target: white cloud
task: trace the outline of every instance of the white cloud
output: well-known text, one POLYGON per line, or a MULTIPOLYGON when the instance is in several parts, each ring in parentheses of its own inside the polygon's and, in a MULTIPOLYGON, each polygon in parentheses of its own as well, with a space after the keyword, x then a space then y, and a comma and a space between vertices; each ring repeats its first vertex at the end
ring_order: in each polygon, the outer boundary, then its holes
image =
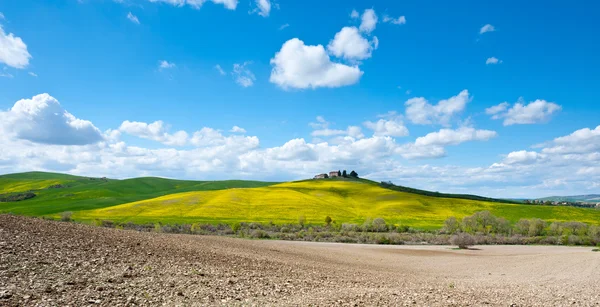
POLYGON ((431 105, 424 97, 412 98, 405 102, 406 108, 406 116, 412 123, 419 124, 435 124, 448 125, 453 116, 461 112, 465 109, 466 105, 471 99, 467 90, 465 89, 457 95, 444 100, 440 100, 437 105, 431 105))
POLYGON ((238 84, 245 88, 253 85, 256 78, 252 72, 247 68, 248 65, 252 63, 253 62, 245 62, 242 64, 234 64, 232 73, 235 79, 238 84))
POLYGON ((270 62, 273 66, 270 78, 270 82, 274 83, 285 89, 292 88, 300 88, 298 89, 325 87, 340 87, 354 84, 358 82, 363 73, 357 66, 350 66, 332 62, 326 52, 322 45, 311 46, 296 38, 293 38, 284 43, 280 51, 276 53, 270 62))
POLYGON ((491 57, 486 60, 486 65, 493 64, 498 64, 502 63, 502 60, 497 59, 499 58, 493 57, 491 57))
POLYGON ((497 136, 496 131, 486 130, 477 130, 471 127, 462 127, 455 130, 451 129, 442 129, 437 132, 433 132, 421 137, 417 138, 415 142, 415 146, 440 146, 457 145, 464 142, 471 141, 486 141, 497 136))
POLYGON ((374 136, 382 136, 401 137, 408 136, 409 132, 402 122, 399 118, 389 120, 385 119, 381 119, 376 122, 367 121, 363 124, 367 128, 374 131, 374 136))
POLYGON ((138 17, 134 15, 130 12, 129 12, 127 16, 128 19, 132 22, 136 24, 140 24, 138 17))
POLYGON ((256 4, 257 8, 255 10, 260 16, 267 17, 269 16, 271 9, 271 4, 269 0, 256 0, 256 4))
POLYGON ((541 159, 545 156, 536 152, 532 151, 520 150, 522 151, 517 151, 511 152, 507 155, 503 162, 503 163, 510 164, 528 164, 533 163, 540 159, 541 159))
POLYGON ((148 0, 151 2, 160 2, 180 7, 186 4, 190 6, 195 9, 199 9, 205 2, 210 1, 216 4, 220 4, 224 5, 226 9, 235 10, 239 0, 148 0))
POLYGON ((238 126, 233 126, 231 130, 230 131, 230 132, 235 133, 242 133, 242 134, 246 133, 246 130, 238 126))
POLYGON ((490 24, 487 24, 480 28, 480 32, 478 33, 483 34, 489 32, 494 32, 496 30, 494 26, 490 24))
POLYGON ((328 127, 330 123, 326 121, 324 117, 322 116, 317 116, 316 118, 317 122, 315 123, 312 122, 308 124, 314 129, 326 128, 328 127))
POLYGON ((542 153, 567 155, 572 154, 588 154, 599 155, 600 149, 600 125, 594 129, 586 128, 580 129, 566 136, 556 138, 549 144, 542 149, 542 153))
POLYGON ((159 70, 171 69, 176 67, 175 63, 169 62, 165 60, 161 60, 163 61, 159 61, 159 70))
POLYGON ((491 119, 504 119, 503 125, 507 126, 517 124, 532 124, 546 122, 550 119, 552 115, 562 109, 558 104, 544 100, 538 99, 526 105, 522 98, 509 109, 509 105, 506 101, 500 104, 486 109, 486 114, 493 115, 491 119))
POLYGON ((0 25, 0 63, 3 63, 11 67, 21 69, 25 68, 29 65, 29 61, 31 57, 28 51, 27 46, 20 37, 16 37, 13 33, 6 34, 4 30, 2 25, 0 25))
POLYGON ((104 139, 99 129, 94 126, 90 121, 82 120, 77 118, 62 108, 58 100, 47 94, 40 94, 28 99, 24 99, 17 101, 11 109, 5 112, 0 112, 0 128, 1 134, 13 135, 15 138, 32 142, 47 144, 72 145, 83 145, 96 143, 104 139))
POLYGON ((405 16, 399 16, 398 18, 394 18, 387 15, 384 15, 383 20, 384 23, 390 23, 398 25, 401 25, 406 24, 406 20, 405 16))
POLYGON ((221 75, 226 75, 226 73, 218 63, 216 66, 215 64, 215 68, 219 73, 221 75))
POLYGON ((351 18, 355 19, 360 17, 360 16, 359 12, 354 9, 353 9, 350 15, 351 18))
POLYGON ((377 48, 378 42, 376 36, 372 42, 370 42, 360 34, 358 29, 355 27, 345 27, 335 34, 334 39, 330 41, 329 45, 327 47, 328 51, 333 55, 337 57, 342 57, 349 60, 362 60, 371 57, 372 51, 377 48))
POLYGON ((281 25, 278 29, 281 31, 282 30, 290 26, 287 22, 286 24, 281 25))
POLYGON ((553 140, 555 143, 563 145, 577 145, 588 142, 594 142, 600 139, 600 125, 594 129, 584 128, 576 131, 567 136, 559 137, 553 140))
POLYGON ((29 75, 33 77, 38 77, 38 75, 36 73, 32 72, 28 72, 29 75))
MULTIPOLYGON (((261 148, 258 137, 235 134, 227 135, 216 129, 205 127, 188 136, 186 145, 193 145, 197 147, 175 148, 170 145, 154 149, 131 146, 120 140, 120 130, 108 130, 102 134, 91 123, 68 116, 49 99, 41 99, 51 106, 45 106, 41 103, 16 107, 0 115, 0 173, 34 170, 60 171, 87 176, 105 176, 117 178, 140 176, 156 176, 210 180, 239 178, 243 179, 284 180, 310 178, 315 174, 331 169, 355 169, 362 177, 378 180, 391 180, 396 183, 424 189, 448 192, 472 193, 500 197, 535 197, 550 193, 573 194, 592 192, 600 186, 600 127, 580 129, 566 136, 558 137, 544 145, 539 152, 523 150, 509 153, 494 164, 469 167, 448 164, 444 165, 419 164, 415 161, 405 163, 404 159, 440 158, 446 155, 445 147, 475 140, 484 141, 495 136, 495 132, 465 127, 454 129, 444 129, 424 135, 413 142, 400 144, 390 135, 380 135, 364 138, 358 126, 350 126, 340 134, 332 135, 328 140, 309 143, 303 138, 294 138, 278 146, 261 148), (83 132, 85 126, 95 131, 97 142, 48 142, 48 139, 64 139, 66 135, 83 132), (17 133, 25 126, 36 133, 52 130, 53 134, 40 143, 21 138, 17 133), (26 109, 25 115, 19 115, 22 109, 26 109), (54 144, 76 144, 80 146, 54 144)), ((131 124, 126 130, 148 138, 164 141, 177 134, 169 135, 165 124, 131 124)), ((325 118, 319 117, 311 126, 315 129, 332 129, 325 118)), ((380 117, 387 121, 401 120, 397 114, 389 113, 380 117)), ((167 142, 174 144, 183 142, 167 142)))
POLYGON ((0 77, 9 78, 14 78, 14 76, 12 74, 3 72, 0 72, 0 77))
POLYGON ((344 136, 349 136, 353 138, 363 138, 364 136, 360 127, 356 126, 349 126, 346 130, 336 129, 330 129, 329 127, 330 123, 322 116, 317 116, 316 119, 318 121, 309 123, 309 125, 315 130, 310 134, 314 137, 321 137, 344 136))
POLYGON ((119 131, 135 136, 160 142, 166 145, 179 146, 184 146, 188 140, 188 134, 184 131, 179 131, 173 134, 167 133, 168 127, 165 126, 163 122, 159 120, 149 124, 144 122, 138 122, 125 120, 119 128, 119 131))
POLYGON ((376 27, 377 21, 378 23, 378 18, 374 10, 372 9, 366 9, 363 14, 361 19, 361 23, 359 27, 360 31, 370 34, 376 27))
POLYGON ((485 109, 486 114, 491 115, 506 111, 510 105, 508 102, 503 102, 498 105, 490 107, 485 109))

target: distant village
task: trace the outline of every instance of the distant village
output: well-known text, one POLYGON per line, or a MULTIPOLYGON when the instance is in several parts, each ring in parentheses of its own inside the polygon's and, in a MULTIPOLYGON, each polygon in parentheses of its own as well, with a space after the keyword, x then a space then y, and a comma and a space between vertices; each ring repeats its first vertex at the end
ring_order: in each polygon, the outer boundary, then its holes
POLYGON ((339 170, 335 171, 331 171, 328 173, 323 173, 315 175, 313 179, 322 179, 339 177, 348 178, 358 178, 358 173, 357 173, 353 170, 349 173, 345 170, 342 171, 339 170))
POLYGON ((555 201, 535 199, 533 200, 525 200, 524 203, 527 204, 543 205, 552 206, 568 206, 586 208, 599 208, 600 210, 600 202, 596 203, 594 202, 574 201, 576 202, 570 201, 555 201))

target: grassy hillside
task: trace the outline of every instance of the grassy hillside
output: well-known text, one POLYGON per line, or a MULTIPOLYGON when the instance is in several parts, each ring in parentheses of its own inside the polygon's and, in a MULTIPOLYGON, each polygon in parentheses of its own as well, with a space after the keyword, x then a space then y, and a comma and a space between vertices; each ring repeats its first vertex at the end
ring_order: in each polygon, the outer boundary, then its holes
POLYGON ((569 221, 573 220, 596 224, 600 223, 600 210, 562 207, 532 206, 451 198, 442 198, 403 192, 382 188, 376 183, 367 181, 309 180, 309 181, 293 182, 258 188, 178 193, 101 209, 76 212, 74 218, 83 220, 106 219, 117 221, 181 223, 206 222, 236 222, 245 221, 286 223, 297 221, 299 216, 305 216, 308 223, 323 223, 325 217, 329 215, 336 221, 343 222, 361 223, 367 218, 383 217, 388 222, 423 228, 436 228, 441 226, 446 218, 451 216, 462 217, 478 211, 489 210, 495 215, 504 217, 514 222, 522 218, 541 218, 547 220, 569 221))
POLYGON ((67 184, 84 178, 70 175, 40 172, 26 172, 28 173, 23 173, 4 175, 0 176, 0 194, 22 192, 33 190, 45 189, 51 186, 62 184, 67 184))
POLYGON ((149 177, 122 180, 118 180, 82 177, 60 174, 35 172, 0 176, 0 194, 23 192, 30 190, 35 190, 36 197, 24 201, 0 203, 0 213, 13 213, 27 215, 48 215, 68 211, 75 211, 101 208, 175 193, 191 191, 204 191, 234 188, 247 188, 267 186, 274 184, 267 182, 232 180, 224 181, 188 181, 149 177), (47 188, 57 184, 62 184, 62 188, 47 188))

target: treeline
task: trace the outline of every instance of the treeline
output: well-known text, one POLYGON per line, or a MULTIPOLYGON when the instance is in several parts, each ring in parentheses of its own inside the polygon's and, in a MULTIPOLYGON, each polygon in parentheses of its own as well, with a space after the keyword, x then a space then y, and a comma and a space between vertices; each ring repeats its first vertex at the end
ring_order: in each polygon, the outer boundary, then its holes
POLYGON ((0 202, 13 202, 25 200, 30 199, 36 196, 36 194, 32 192, 25 192, 21 193, 14 193, 0 194, 0 202))
POLYGON ((475 195, 465 194, 454 194, 435 192, 406 187, 402 186, 396 185, 389 181, 382 181, 380 184, 381 187, 392 190, 397 191, 410 193, 428 196, 434 197, 447 198, 454 198, 474 200, 481 201, 498 202, 503 203, 515 204, 520 203, 515 201, 503 199, 498 199, 479 196, 475 195))
MULTIPOLYGON (((306 224, 305 218, 301 216, 296 223, 283 224, 263 223, 206 224, 202 223, 186 224, 166 224, 156 223, 152 224, 118 223, 106 220, 96 220, 95 225, 104 227, 151 232, 233 236, 241 238, 328 242, 383 244, 434 244, 438 245, 453 244, 465 247, 476 244, 509 244, 518 245, 531 244, 600 246, 600 226, 576 222, 546 222, 540 219, 522 219, 513 224, 503 218, 494 216, 488 211, 482 211, 459 219, 455 217, 448 218, 441 229, 428 231, 412 228, 408 226, 388 223, 382 218, 368 219, 362 224, 346 223, 337 223, 327 216, 323 224, 315 225, 306 224)), ((63 214, 62 221, 70 221, 70 214, 63 214)))
POLYGON ((572 221, 568 222, 547 222, 538 218, 528 219, 521 219, 514 224, 503 218, 494 216, 488 211, 481 211, 460 219, 453 217, 448 218, 440 232, 446 234, 456 234, 463 233, 491 237, 522 238, 525 244, 537 243, 542 244, 583 245, 596 245, 600 244, 600 226, 596 225, 589 225, 585 223, 572 221))

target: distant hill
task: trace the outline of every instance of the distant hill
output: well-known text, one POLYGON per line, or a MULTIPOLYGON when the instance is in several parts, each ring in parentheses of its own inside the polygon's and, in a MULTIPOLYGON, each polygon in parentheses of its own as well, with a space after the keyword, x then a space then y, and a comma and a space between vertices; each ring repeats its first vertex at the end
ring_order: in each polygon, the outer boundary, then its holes
POLYGON ((554 196, 542 198, 537 199, 539 200, 546 201, 555 201, 560 202, 564 201, 573 202, 581 202, 596 203, 600 203, 600 194, 590 194, 586 195, 582 195, 564 196, 554 196))

